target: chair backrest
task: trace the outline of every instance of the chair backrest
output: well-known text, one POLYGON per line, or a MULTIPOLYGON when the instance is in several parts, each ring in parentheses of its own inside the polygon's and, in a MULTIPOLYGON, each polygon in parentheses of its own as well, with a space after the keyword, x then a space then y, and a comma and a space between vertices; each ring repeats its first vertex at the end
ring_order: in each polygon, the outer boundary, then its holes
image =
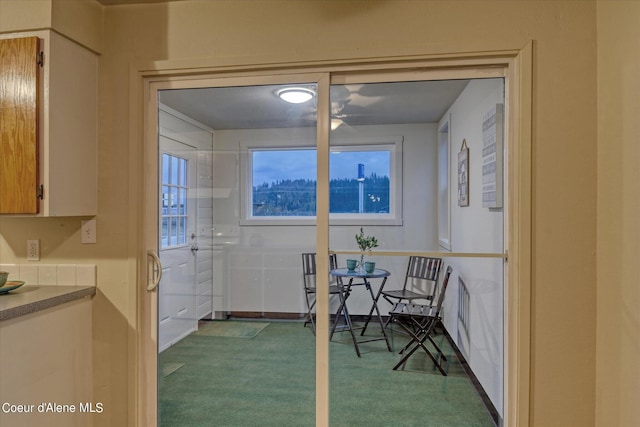
POLYGON ((446 270, 438 296, 436 310, 436 316, 438 316, 441 310, 445 296, 450 276, 453 270, 451 266, 448 266, 446 270))
MULTIPOLYGON (((304 285, 305 289, 315 289, 316 285, 316 253, 302 253, 302 265, 304 285)), ((329 269, 332 270, 337 268, 337 256, 334 254, 329 254, 329 269)))
POLYGON ((425 294, 428 294, 433 299, 437 291, 437 284, 443 263, 442 259, 438 258, 415 256, 410 256, 403 289, 406 290, 409 283, 413 283, 411 279, 417 279, 421 281, 429 281, 431 285, 430 293, 425 290, 425 294))

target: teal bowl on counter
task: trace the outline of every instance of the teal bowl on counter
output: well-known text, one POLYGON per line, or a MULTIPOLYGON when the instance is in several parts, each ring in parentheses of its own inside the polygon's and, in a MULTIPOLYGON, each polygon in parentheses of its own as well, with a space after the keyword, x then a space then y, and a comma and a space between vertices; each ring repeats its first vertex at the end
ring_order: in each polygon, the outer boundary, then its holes
POLYGON ((7 294, 7 293, 24 285, 26 283, 23 281, 7 281, 9 273, 4 271, 0 271, 0 295, 7 294))

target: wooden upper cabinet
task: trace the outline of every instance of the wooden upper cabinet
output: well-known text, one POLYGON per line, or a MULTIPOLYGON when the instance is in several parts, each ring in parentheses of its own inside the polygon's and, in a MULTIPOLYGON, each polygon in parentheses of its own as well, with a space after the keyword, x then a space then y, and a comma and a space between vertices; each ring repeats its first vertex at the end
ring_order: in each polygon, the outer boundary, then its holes
POLYGON ((39 71, 38 58, 40 51, 38 37, 21 38, 0 40, 0 213, 7 214, 28 213, 33 214, 39 212, 39 205, 37 197, 38 175, 38 145, 39 71))
POLYGON ((39 30, 29 32, 0 34, 0 129, 1 134, 0 161, 0 214, 51 216, 93 216, 97 213, 98 72, 98 55, 66 37, 52 30, 39 30))

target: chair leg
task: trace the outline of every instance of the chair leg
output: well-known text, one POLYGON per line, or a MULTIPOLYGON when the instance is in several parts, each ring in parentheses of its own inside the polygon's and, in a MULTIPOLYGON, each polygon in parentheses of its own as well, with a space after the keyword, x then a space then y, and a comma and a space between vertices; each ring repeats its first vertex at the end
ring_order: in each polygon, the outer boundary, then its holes
POLYGON ((361 357, 358 342, 354 332, 353 327, 348 310, 346 303, 346 299, 348 295, 341 292, 338 294, 340 299, 340 304, 337 312, 336 313, 336 319, 333 326, 330 336, 330 340, 331 340, 336 329, 338 322, 341 312, 345 319, 346 327, 349 331, 351 335, 355 350, 358 357, 361 357))
POLYGON ((404 354, 404 352, 417 342, 420 338, 418 335, 418 331, 414 328, 402 321, 402 320, 398 319, 397 322, 401 328, 405 330, 407 335, 412 338, 399 350, 398 354, 404 354))
POLYGON ((397 323, 412 337, 399 353, 404 355, 399 362, 394 366, 393 371, 406 364, 407 360, 421 347, 432 361, 434 365, 444 377, 448 375, 442 366, 442 361, 448 361, 441 349, 433 340, 430 335, 437 322, 432 320, 421 324, 412 318, 412 324, 407 324, 400 319, 397 319, 397 323), (432 343, 437 354, 437 358, 426 346, 425 343, 427 340, 432 343))
POLYGON ((400 366, 404 365, 410 356, 413 355, 418 348, 422 348, 433 362, 435 366, 443 376, 447 376, 446 371, 442 367, 442 363, 437 359, 447 360, 442 353, 438 352, 438 359, 434 356, 430 350, 424 345, 424 342, 417 342, 410 350, 409 352, 405 353, 400 361, 394 366, 393 370, 397 370, 400 366))
POLYGON ((430 334, 427 338, 429 340, 436 350, 438 355, 438 358, 446 362, 447 360, 446 355, 445 357, 444 353, 432 338, 430 334))
POLYGON ((308 295, 306 295, 306 300, 308 309, 307 316, 307 321, 306 319, 302 327, 307 327, 307 324, 311 323, 312 327, 312 331, 315 336, 316 332, 316 329, 314 317, 313 313, 313 309, 315 306, 315 300, 311 303, 310 303, 308 295))
POLYGON ((393 368, 393 370, 397 370, 401 366, 405 365, 410 356, 416 351, 419 346, 417 343, 419 338, 413 330, 401 320, 398 320, 398 324, 404 329, 411 338, 407 344, 399 351, 399 354, 402 354, 403 356, 397 364, 393 368))
POLYGON ((416 342, 420 341, 420 335, 425 329, 428 323, 422 323, 418 322, 414 319, 410 319, 411 321, 404 322, 399 318, 397 322, 405 332, 399 331, 403 334, 407 335, 411 338, 403 347, 399 352, 399 354, 402 354, 416 342))
POLYGON ((312 332, 315 336, 316 332, 315 319, 313 312, 309 312, 307 316, 307 319, 304 323, 305 328, 307 324, 311 324, 312 328, 312 332))

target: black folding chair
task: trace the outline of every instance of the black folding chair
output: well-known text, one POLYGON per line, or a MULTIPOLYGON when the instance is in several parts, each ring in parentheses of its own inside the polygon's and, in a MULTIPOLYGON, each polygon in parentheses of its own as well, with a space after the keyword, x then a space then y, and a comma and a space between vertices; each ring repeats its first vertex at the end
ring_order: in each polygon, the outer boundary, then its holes
MULTIPOLYGON (((376 304, 381 296, 392 305, 396 303, 404 301, 423 300, 433 301, 437 291, 437 284, 443 262, 442 258, 437 258, 417 256, 410 256, 402 289, 386 290, 381 286, 375 299, 376 304)), ((361 333, 363 336, 372 317, 375 305, 371 308, 361 333)), ((390 320, 389 318, 384 326, 386 328, 390 320)))
POLYGON ((399 351, 403 356, 399 362, 392 368, 395 370, 404 365, 409 358, 420 348, 424 350, 433 362, 435 367, 439 370, 442 375, 446 376, 447 374, 443 368, 442 362, 447 360, 440 348, 431 337, 432 333, 440 321, 440 315, 449 279, 453 268, 449 266, 446 271, 437 299, 437 304, 425 305, 409 303, 396 303, 390 313, 390 319, 399 325, 403 330, 409 334, 411 340, 399 351), (434 355, 425 344, 427 340, 433 345, 436 354, 434 355))
MULTIPOLYGON (((351 320, 346 303, 346 299, 350 296, 352 282, 350 281, 348 285, 344 285, 340 277, 330 276, 329 291, 329 295, 337 295, 339 299, 339 306, 336 312, 334 322, 330 334, 330 341, 336 331, 348 330, 352 338, 358 358, 361 356, 351 320), (345 324, 339 325, 339 320, 342 315, 345 324)), ((317 292, 316 283, 316 253, 302 253, 303 277, 303 284, 308 311, 304 326, 311 323, 313 332, 315 335, 315 317, 313 312, 316 302, 315 296, 317 292)), ((333 270, 337 268, 337 256, 334 254, 329 254, 329 271, 333 270)))
MULTIPOLYGON (((316 253, 302 253, 303 284, 308 311, 304 326, 311 323, 314 334, 315 334, 315 317, 313 312, 316 302, 315 295, 317 291, 316 284, 316 253)), ((329 295, 338 295, 340 304, 336 314, 336 324, 342 314, 345 319, 347 329, 353 330, 345 302, 350 293, 350 286, 343 286, 342 279, 338 277, 330 276, 329 295)), ((337 256, 334 254, 329 254, 329 270, 337 269, 337 256)), ((335 323, 330 336, 336 330, 335 323)))

